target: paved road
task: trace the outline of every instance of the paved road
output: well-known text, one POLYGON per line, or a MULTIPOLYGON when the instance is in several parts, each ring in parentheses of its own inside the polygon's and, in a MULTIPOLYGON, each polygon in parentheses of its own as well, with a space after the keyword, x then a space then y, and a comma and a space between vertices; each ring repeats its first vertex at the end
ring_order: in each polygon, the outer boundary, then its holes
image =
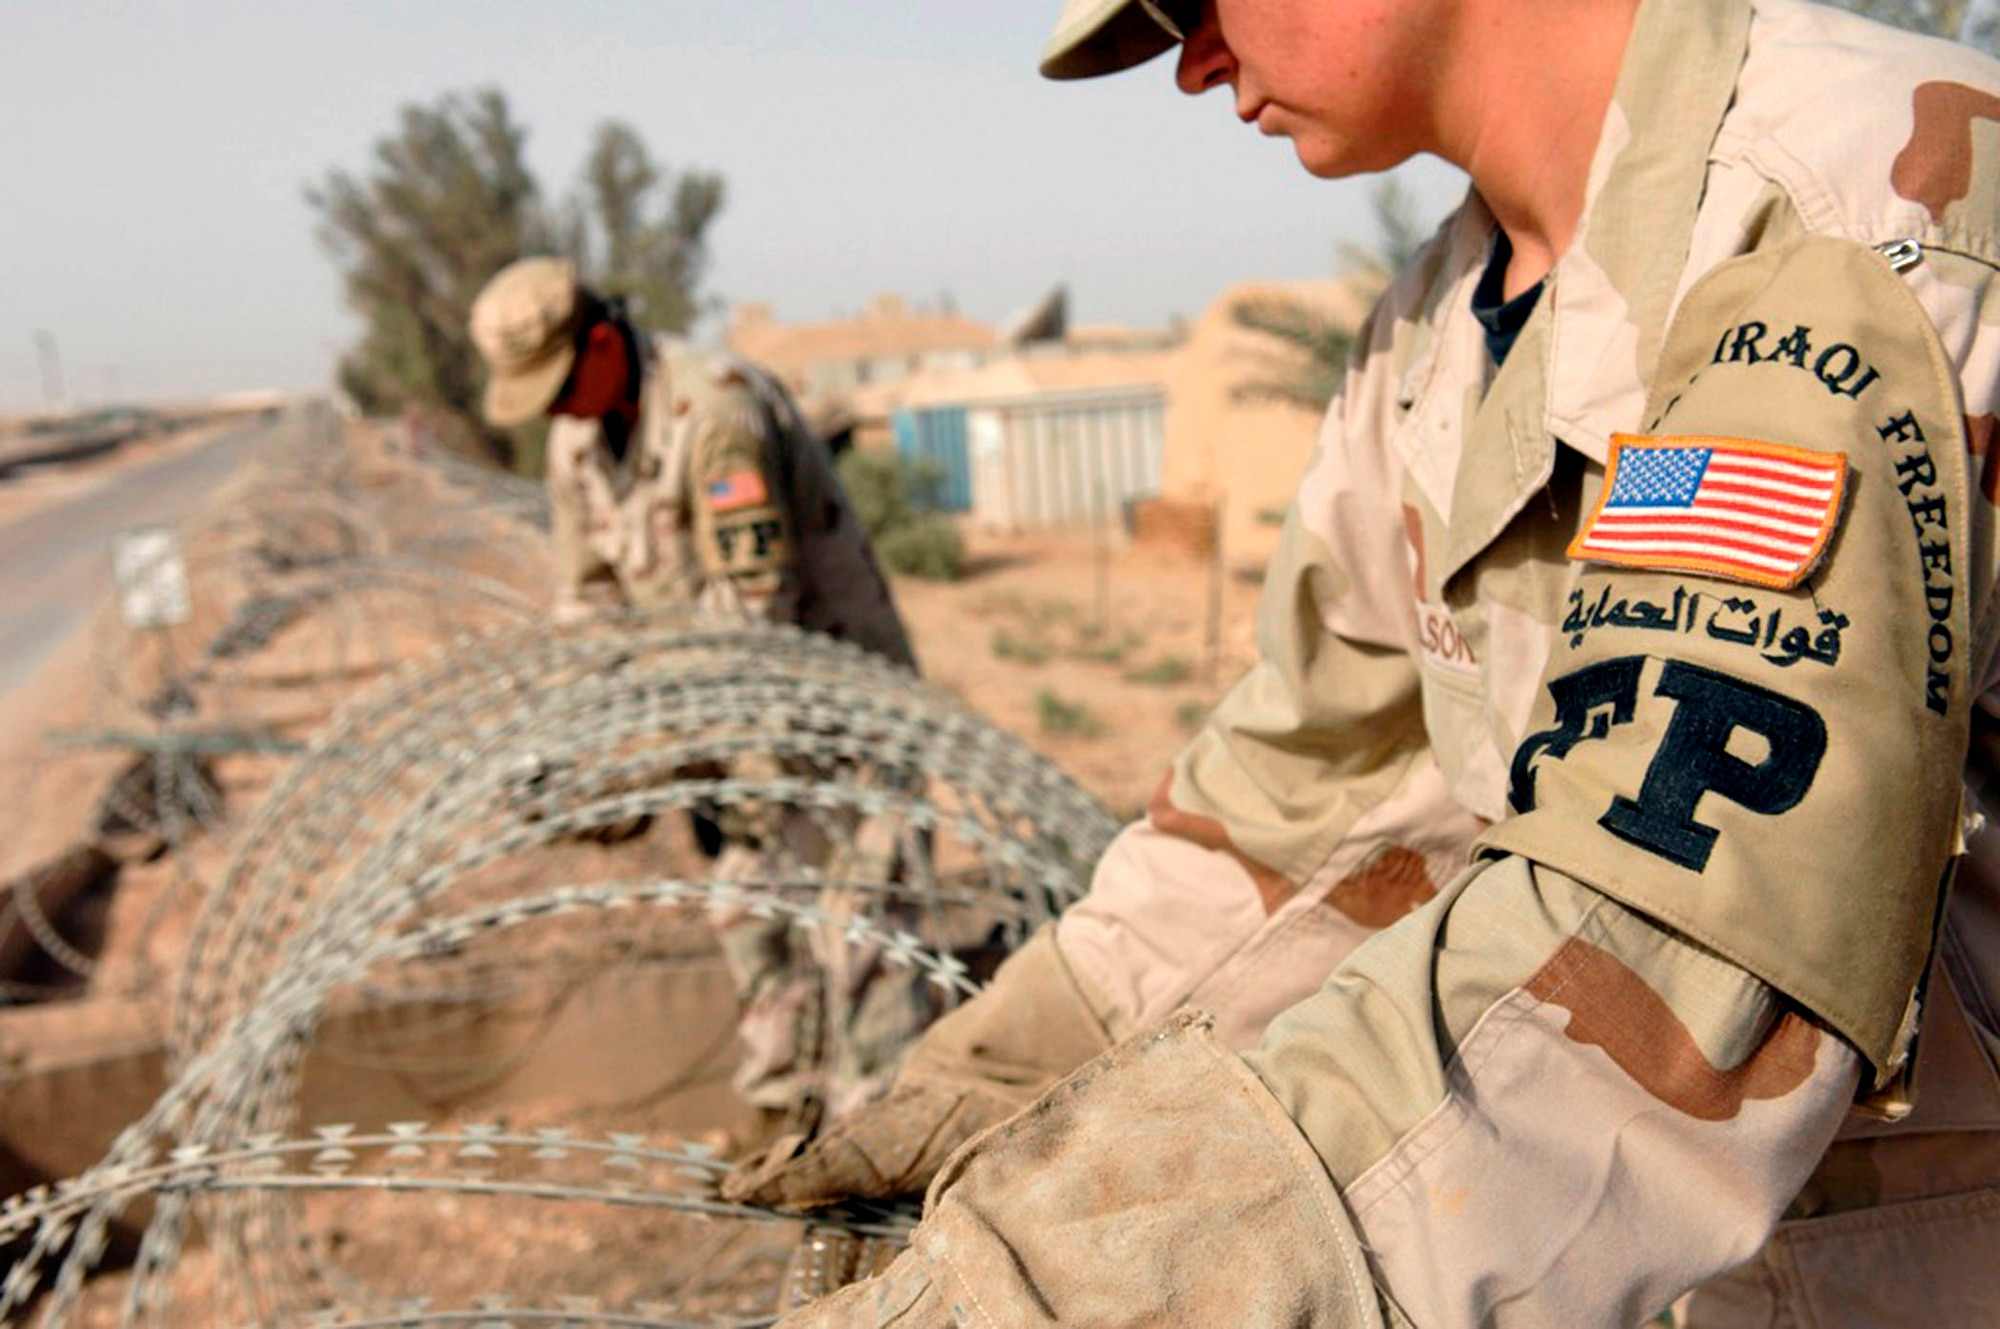
POLYGON ((275 422, 240 425, 191 450, 112 474, 105 482, 55 506, 37 510, 0 527, 0 692, 11 690, 33 674, 42 661, 84 623, 92 610, 92 598, 109 585, 109 553, 114 535, 135 527, 179 521, 199 510, 219 484, 243 462, 303 425, 297 412, 275 422))

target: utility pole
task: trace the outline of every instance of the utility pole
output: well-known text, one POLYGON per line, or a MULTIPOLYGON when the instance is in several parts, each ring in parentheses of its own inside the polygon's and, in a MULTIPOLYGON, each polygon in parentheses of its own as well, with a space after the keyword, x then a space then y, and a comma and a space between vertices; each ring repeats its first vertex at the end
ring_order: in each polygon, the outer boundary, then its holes
POLYGON ((54 336, 46 331, 37 331, 34 335, 41 380, 44 408, 51 411, 60 410, 66 405, 59 350, 54 336))

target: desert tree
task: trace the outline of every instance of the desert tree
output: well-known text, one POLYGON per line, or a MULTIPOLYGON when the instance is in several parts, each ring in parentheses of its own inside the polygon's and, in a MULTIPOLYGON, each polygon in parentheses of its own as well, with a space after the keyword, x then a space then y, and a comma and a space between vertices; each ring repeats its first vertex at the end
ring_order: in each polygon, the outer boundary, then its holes
POLYGON ((577 191, 556 205, 547 202, 524 155, 527 136, 499 90, 483 89, 401 109, 396 130, 376 143, 366 171, 333 170, 305 192, 322 242, 340 269, 347 301, 364 322, 361 338, 340 361, 340 385, 362 410, 376 414, 411 407, 447 412, 479 451, 498 464, 537 469, 540 430, 532 425, 504 434, 485 426, 477 407, 485 373, 466 329, 471 302, 494 272, 524 254, 571 253, 594 286, 629 299, 641 323, 664 330, 683 331, 698 311, 698 289, 706 261, 705 235, 723 203, 721 177, 693 171, 673 176, 654 162, 636 130, 613 122, 599 127, 577 191))
POLYGON ((700 312, 698 291, 707 265, 706 234, 723 205, 724 185, 719 174, 689 170, 676 174, 654 161, 640 135, 627 124, 611 121, 600 124, 582 171, 579 192, 565 209, 565 245, 599 291, 625 298, 636 321, 644 327, 669 332, 684 332, 700 312))
POLYGON ((1244 298, 1230 307, 1230 317, 1237 326, 1269 339, 1254 355, 1255 369, 1231 389, 1231 396, 1240 401, 1278 402, 1315 412, 1323 411, 1340 387, 1353 344, 1353 329, 1329 312, 1306 301, 1278 294, 1244 298))
POLYGON ((396 130, 376 142, 368 168, 361 174, 335 168, 305 193, 322 243, 340 267, 347 301, 364 323, 361 339, 340 362, 340 384, 364 410, 383 411, 412 406, 444 410, 457 417, 489 457, 504 464, 512 459, 510 441, 483 425, 477 407, 482 372, 465 325, 471 300, 493 272, 518 255, 549 247, 550 235, 540 192, 524 157, 526 135, 499 90, 485 89, 402 108, 396 130))
MULTIPOLYGON (((1341 384, 1353 346, 1354 330, 1334 314, 1313 304, 1289 297, 1272 295, 1243 299, 1229 311, 1236 325, 1267 338, 1252 373, 1231 390, 1237 400, 1280 402, 1315 412, 1323 411, 1341 384)), ((1385 177, 1369 195, 1377 240, 1372 246, 1343 242, 1338 250, 1341 275, 1365 302, 1372 303, 1421 248, 1426 236, 1414 198, 1395 176, 1385 177)))

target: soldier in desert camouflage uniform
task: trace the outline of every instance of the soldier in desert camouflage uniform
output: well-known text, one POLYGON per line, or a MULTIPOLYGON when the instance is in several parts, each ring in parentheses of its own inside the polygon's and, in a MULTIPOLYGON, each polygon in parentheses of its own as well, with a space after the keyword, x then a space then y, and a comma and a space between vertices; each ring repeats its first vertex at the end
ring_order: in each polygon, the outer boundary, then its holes
MULTIPOLYGON (((842 640, 914 671, 914 655, 865 535, 825 450, 770 375, 743 361, 666 338, 645 338, 583 285, 567 260, 528 257, 497 273, 473 304, 470 331, 491 371, 484 409, 491 422, 506 426, 548 413, 547 467, 558 619, 572 619, 605 610, 692 606, 716 614, 792 624, 842 640)), ((904 1046, 931 1012, 927 986, 901 972, 885 973, 874 952, 839 935, 837 899, 811 965, 803 963, 784 920, 758 919, 741 905, 715 911, 714 921, 744 1008, 737 1086, 750 1102, 778 1119, 840 1114, 876 1095, 904 1046), (825 1065, 811 1045, 833 1048, 825 1065)), ((721 881, 768 878, 779 839, 795 857, 821 863, 829 854, 822 832, 801 813, 747 819, 733 813, 695 822, 721 881)), ((855 881, 888 881, 897 855, 893 829, 871 821, 853 828, 835 876, 855 881)), ((735 765, 738 777, 776 776, 776 765, 750 757, 735 765)))
POLYGON ((1260 608, 1260 657, 1099 865, 1090 895, 916 1047, 890 1096, 802 1152, 738 1174, 730 1192, 794 1205, 931 1184, 926 1221, 892 1269, 785 1324, 1633 1325, 1676 1300, 1703 1327, 2000 1324, 2000 838, 1973 797, 1994 778, 2000 413, 2000 67, 1977 54, 1794 0, 1069 0, 1042 68, 1059 79, 1111 73, 1179 45, 1180 88, 1231 87, 1242 118, 1290 139, 1309 171, 1337 177, 1432 151, 1467 168, 1473 192, 1372 315, 1300 487, 1260 608), (1093 1051, 1142 1033, 1060 1083, 1093 1051))

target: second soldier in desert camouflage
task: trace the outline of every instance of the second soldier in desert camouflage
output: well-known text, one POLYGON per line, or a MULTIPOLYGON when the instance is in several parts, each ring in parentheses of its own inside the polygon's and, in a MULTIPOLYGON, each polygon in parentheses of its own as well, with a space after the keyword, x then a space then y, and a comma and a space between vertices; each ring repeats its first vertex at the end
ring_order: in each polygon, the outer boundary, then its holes
MULTIPOLYGON (((770 374, 738 358, 635 330, 618 309, 582 285, 568 260, 537 256, 512 263, 489 282, 472 306, 471 334, 491 372, 484 405, 489 420, 502 426, 549 415, 546 479, 551 505, 555 616, 568 620, 610 610, 694 607, 712 615, 791 624, 856 646, 912 671, 916 662, 891 594, 828 453, 770 374)), ((842 1114, 879 1093, 904 1047, 934 1011, 928 987, 902 971, 887 972, 869 949, 838 936, 839 901, 829 901, 831 922, 804 956, 785 920, 758 919, 742 906, 716 910, 715 924, 743 1005, 738 1089, 778 1127, 842 1114)), ((734 811, 695 820, 721 880, 756 881, 768 875, 775 841, 783 839, 806 858, 824 857, 823 836, 798 813, 747 818, 734 811)), ((837 879, 883 882, 895 871, 897 847, 888 827, 866 821, 851 828, 839 863, 825 864, 837 879)), ((750 779, 787 773, 754 755, 737 762, 732 773, 750 779)))

